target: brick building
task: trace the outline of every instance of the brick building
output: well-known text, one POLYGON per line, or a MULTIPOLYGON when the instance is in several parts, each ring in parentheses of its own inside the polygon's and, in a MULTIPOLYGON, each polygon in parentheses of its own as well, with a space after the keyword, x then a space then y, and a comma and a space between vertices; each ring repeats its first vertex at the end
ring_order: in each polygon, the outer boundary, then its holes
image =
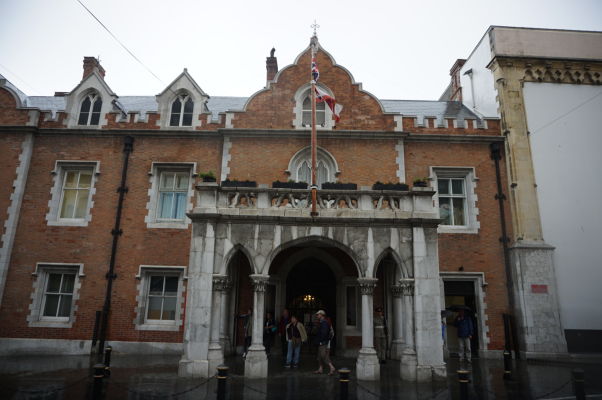
MULTIPOLYGON (((104 70, 95 58, 85 57, 83 79, 71 92, 45 96, 27 96, 4 78, 0 86, 0 208, 3 227, 0 260, 0 350, 3 354, 32 353, 90 353, 110 278, 112 287, 106 339, 119 352, 179 352, 181 375, 208 376, 226 355, 242 351, 242 324, 237 315, 253 309, 253 341, 244 363, 247 377, 267 376, 267 361, 260 336, 264 312, 290 308, 307 323, 317 308, 325 308, 335 323, 335 351, 356 358, 359 379, 378 379, 380 367, 372 344, 372 308, 384 306, 390 326, 390 358, 400 360, 403 378, 425 380, 445 374, 439 311, 454 304, 473 308, 477 329, 473 344, 481 356, 493 356, 504 347, 503 313, 508 311, 505 264, 498 184, 506 191, 505 164, 498 150, 504 142, 497 118, 481 118, 457 101, 380 100, 368 92, 322 48, 318 53, 319 87, 344 106, 339 123, 322 103, 318 108, 318 217, 311 217, 308 188, 278 188, 276 182, 309 181, 310 168, 308 102, 310 53, 309 46, 288 66, 279 70, 273 53, 267 60, 267 86, 246 98, 208 96, 185 70, 158 96, 117 96, 107 84, 104 70), (410 182, 386 191, 376 182, 410 182), (218 182, 205 182, 200 174, 214 172, 218 182), (411 184, 416 178, 426 178, 426 187, 411 184), (356 184, 337 188, 327 182, 356 184)), ((450 326, 447 345, 453 352, 455 344, 450 326)))

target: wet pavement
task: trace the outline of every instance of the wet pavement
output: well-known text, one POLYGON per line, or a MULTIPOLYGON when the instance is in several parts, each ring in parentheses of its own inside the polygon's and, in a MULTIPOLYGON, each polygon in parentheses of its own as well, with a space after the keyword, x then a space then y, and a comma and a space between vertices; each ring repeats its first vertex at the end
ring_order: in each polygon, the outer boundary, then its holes
MULTIPOLYGON (((570 370, 577 368, 585 370, 585 388, 589 398, 602 399, 602 363, 591 362, 584 363, 536 362, 515 362, 514 379, 508 382, 503 379, 503 360, 476 359, 467 368, 470 372, 469 399, 563 399, 574 398, 570 370)), ((91 398, 90 358, 79 356, 45 356, 41 357, 0 357, 0 399, 23 400, 45 400, 49 399, 74 400, 91 398)), ((184 379, 177 376, 178 356, 135 356, 114 354, 111 367, 111 375, 104 383, 105 399, 149 400, 154 399, 216 399, 217 379, 184 379)), ((269 379, 244 380, 244 360, 240 357, 227 358, 226 364, 230 367, 226 399, 264 400, 323 399, 339 399, 340 382, 338 376, 318 375, 311 373, 316 367, 314 356, 302 355, 301 366, 297 369, 285 369, 282 365, 282 358, 277 356, 269 360, 269 379)), ((390 361, 382 368, 380 382, 358 382, 355 378, 355 360, 333 357, 336 368, 348 367, 351 371, 351 381, 349 385, 349 399, 372 400, 378 399, 439 400, 460 398, 457 371, 460 367, 457 358, 448 360, 448 379, 432 384, 417 384, 399 379, 399 363, 390 361)))

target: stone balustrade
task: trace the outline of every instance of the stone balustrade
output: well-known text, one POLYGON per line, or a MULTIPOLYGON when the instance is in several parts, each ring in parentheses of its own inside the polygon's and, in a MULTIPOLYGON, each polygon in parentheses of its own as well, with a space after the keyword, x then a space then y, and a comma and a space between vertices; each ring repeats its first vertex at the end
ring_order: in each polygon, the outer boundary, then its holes
MULTIPOLYGON (((408 191, 372 190, 368 187, 360 190, 317 190, 317 209, 320 217, 353 218, 414 219, 439 219, 438 210, 434 207, 432 199, 434 192, 432 188, 412 188, 408 191)), ((215 183, 200 183, 196 188, 197 202, 192 214, 209 214, 286 217, 310 217, 311 205, 311 189, 289 189, 261 187, 254 188, 246 187, 222 187, 215 183)))

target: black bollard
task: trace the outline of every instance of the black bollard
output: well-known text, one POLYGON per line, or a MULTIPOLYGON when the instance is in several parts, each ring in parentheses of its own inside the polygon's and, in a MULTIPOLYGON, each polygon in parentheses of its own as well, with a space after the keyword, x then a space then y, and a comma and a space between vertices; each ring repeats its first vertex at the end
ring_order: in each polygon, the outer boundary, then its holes
POLYGON ((577 400, 585 400, 586 398, 584 384, 585 381, 584 372, 582 369, 574 369, 572 372, 572 376, 574 392, 575 396, 577 400))
POLYGON ((347 400, 348 398, 348 386, 350 381, 349 376, 350 378, 350 370, 347 368, 342 368, 338 370, 338 371, 340 375, 340 400, 347 400))
POLYGON ((105 364, 105 376, 109 378, 111 373, 110 368, 112 347, 108 345, 105 349, 104 366, 105 364))
POLYGON ((226 396, 226 383, 228 375, 228 371, 229 369, 226 365, 221 365, 217 367, 218 374, 217 372, 217 376, 218 385, 217 390, 217 400, 225 400, 226 396))
POLYGON ((503 354, 504 358, 504 380, 511 380, 512 378, 512 356, 509 350, 504 350, 503 354))
POLYGON ((105 364, 95 364, 93 368, 94 368, 93 383, 93 387, 92 400, 99 400, 103 399, 103 381, 105 368, 105 364))
POLYGON ((469 375, 469 371, 465 370, 459 370, 457 371, 458 375, 458 379, 460 388, 460 395, 459 399, 462 400, 468 400, 468 391, 469 375))

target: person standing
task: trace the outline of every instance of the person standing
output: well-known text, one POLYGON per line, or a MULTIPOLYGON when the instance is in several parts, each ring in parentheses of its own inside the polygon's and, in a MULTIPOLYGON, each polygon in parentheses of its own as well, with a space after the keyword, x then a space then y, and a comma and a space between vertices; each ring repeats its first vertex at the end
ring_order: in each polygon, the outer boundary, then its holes
POLYGON ((319 322, 318 329, 315 339, 316 343, 318 346, 318 354, 317 358, 319 366, 319 368, 313 373, 317 374, 321 374, 323 371, 323 367, 329 366, 329 371, 328 375, 333 375, 335 371, 335 368, 332 363, 329 356, 327 349, 328 342, 330 341, 330 327, 325 317, 326 316, 325 311, 319 310, 316 314, 319 322))
POLYGON ((471 340, 474 333, 474 329, 473 325, 472 320, 466 313, 464 309, 459 309, 458 314, 454 320, 454 324, 457 328, 457 333, 459 345, 459 357, 461 362, 465 360, 469 363, 471 363, 471 340))
POLYGON ((298 322, 297 318, 294 315, 290 317, 290 323, 285 328, 285 336, 288 347, 285 368, 291 368, 289 367, 297 368, 299 364, 301 344, 307 341, 307 334, 304 325, 298 322))
POLYGON ((388 332, 386 320, 384 316, 382 307, 377 307, 375 310, 375 315, 373 320, 374 328, 374 342, 376 349, 377 355, 380 363, 382 364, 386 363, 386 358, 387 342, 388 332))
POLYGON ((287 344, 286 329, 287 325, 291 322, 289 310, 285 308, 282 312, 278 325, 278 334, 280 338, 281 342, 282 355, 284 356, 286 354, 288 346, 287 344))
POLYGON ((271 312, 266 312, 266 319, 264 325, 263 338, 263 342, 267 356, 271 355, 270 354, 274 339, 274 335, 277 328, 271 312))
POLYGON ((249 308, 246 314, 239 315, 239 318, 243 319, 244 323, 244 347, 243 358, 245 358, 247 354, 249 348, 252 342, 252 336, 253 322, 252 309, 249 308))

